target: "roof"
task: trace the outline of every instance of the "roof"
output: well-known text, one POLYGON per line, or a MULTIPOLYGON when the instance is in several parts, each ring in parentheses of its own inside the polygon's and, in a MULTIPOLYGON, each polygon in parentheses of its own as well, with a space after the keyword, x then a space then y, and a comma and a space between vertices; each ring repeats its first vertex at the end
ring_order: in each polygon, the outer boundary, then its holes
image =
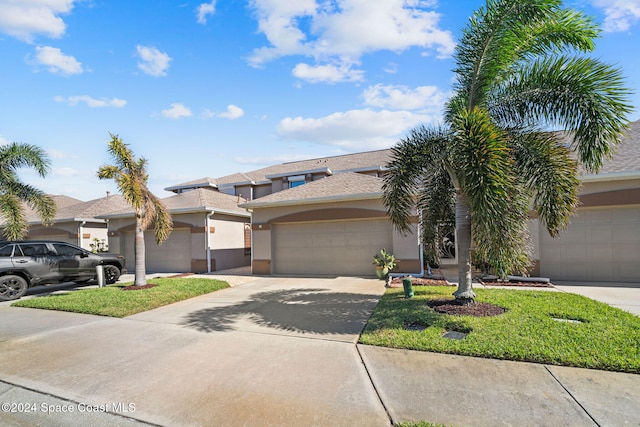
POLYGON ((623 136, 612 157, 604 160, 603 165, 598 174, 604 174, 625 172, 640 171, 640 120, 628 124, 630 126, 623 136))
MULTIPOLYGON (((239 208, 238 203, 242 200, 237 197, 223 193, 211 188, 198 188, 196 189, 170 196, 161 200, 167 207, 172 214, 188 212, 195 212, 214 211, 231 215, 248 216, 246 210, 239 208)), ((133 208, 128 205, 126 208, 99 216, 102 218, 127 217, 134 214, 133 208)))
POLYGON ((358 200, 377 199, 381 198, 383 180, 377 177, 351 172, 344 172, 289 189, 271 194, 239 205, 240 207, 248 209, 267 207, 293 205, 327 202, 335 202, 349 200, 358 200))
POLYGON ((238 203, 243 200, 236 196, 225 194, 213 189, 199 188, 186 192, 182 193, 162 199, 166 206, 172 211, 176 211, 188 209, 197 209, 199 208, 211 210, 221 211, 232 214, 246 215, 246 211, 238 207, 238 203))
MULTIPOLYGON (((122 196, 118 195, 112 195, 97 199, 85 202, 67 196, 57 195, 50 195, 56 204, 56 214, 53 222, 57 222, 91 220, 98 215, 109 213, 124 208, 127 204, 122 196)), ((42 223, 41 219, 37 212, 27 205, 24 205, 27 222, 32 223, 42 223)))
POLYGON ((283 163, 244 173, 236 173, 215 179, 205 178, 165 188, 168 192, 184 188, 196 187, 205 182, 219 186, 230 186, 234 184, 268 182, 270 178, 291 175, 315 171, 325 171, 329 174, 335 174, 343 172, 352 171, 381 170, 388 164, 391 158, 391 149, 380 150, 349 154, 283 163))

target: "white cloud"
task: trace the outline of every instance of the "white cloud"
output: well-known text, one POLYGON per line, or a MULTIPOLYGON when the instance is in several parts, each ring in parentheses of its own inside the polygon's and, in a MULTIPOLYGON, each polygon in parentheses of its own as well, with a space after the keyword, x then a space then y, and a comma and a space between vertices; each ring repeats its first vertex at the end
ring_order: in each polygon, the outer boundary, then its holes
POLYGON ((172 59, 169 55, 153 47, 148 47, 139 45, 136 47, 140 60, 138 63, 138 67, 145 73, 152 76, 165 76, 170 62, 172 59))
POLYGON ((349 81, 360 81, 363 79, 364 71, 360 70, 354 70, 346 65, 339 66, 331 65, 325 65, 311 66, 307 64, 300 63, 293 69, 292 74, 299 79, 314 83, 322 82, 333 83, 349 81))
POLYGON ((66 26, 64 22, 58 15, 66 14, 70 12, 74 5, 75 0, 0 0, 0 31, 24 41, 28 42, 32 42, 36 34, 41 34, 55 38, 62 36, 66 30, 66 26))
POLYGON ((603 26, 603 30, 607 32, 615 32, 626 31, 640 20, 640 0, 594 0, 594 6, 604 9, 605 17, 603 26))
POLYGON ((233 120, 237 119, 241 117, 245 114, 243 109, 235 105, 229 104, 225 112, 219 113, 211 111, 207 109, 202 113, 202 117, 207 118, 218 117, 233 120))
POLYGON ((218 115, 220 117, 230 119, 232 120, 237 119, 243 116, 245 111, 241 108, 232 104, 227 106, 227 111, 218 115))
POLYGON ((442 91, 435 86, 421 86, 413 89, 400 85, 383 85, 379 84, 366 88, 362 95, 365 101, 366 105, 382 108, 388 108, 396 110, 422 110, 437 114, 442 112, 445 104, 449 97, 448 94, 442 91))
POLYGON ((68 75, 79 74, 83 72, 82 64, 76 60, 73 56, 63 54, 61 49, 47 46, 36 46, 36 63, 47 66, 50 72, 56 74, 68 75))
POLYGON ((363 151, 386 148, 392 145, 410 129, 421 123, 434 122, 436 117, 423 114, 418 114, 406 111, 374 111, 370 109, 363 109, 336 113, 320 118, 305 118, 299 117, 283 119, 278 125, 277 134, 286 139, 291 139, 341 147, 345 149, 354 151, 358 150, 363 151))
POLYGON ((64 177, 71 177, 81 175, 80 171, 76 169, 67 167, 64 167, 60 168, 53 168, 51 172, 53 176, 64 177))
POLYGON ((61 150, 55 149, 47 149, 47 154, 53 159, 62 159, 71 157, 73 156, 70 156, 65 152, 61 150))
POLYGON ((79 96, 73 96, 65 97, 57 96, 53 99, 57 102, 63 102, 68 104, 74 106, 83 101, 89 107, 93 108, 106 107, 110 107, 121 108, 128 104, 126 100, 116 98, 108 99, 106 98, 96 99, 86 95, 79 96))
POLYGON ((8 140, 7 139, 0 135, 0 146, 9 144, 12 142, 8 140))
MULTIPOLYGON (((357 63, 363 54, 380 50, 401 51, 415 46, 436 52, 439 57, 449 57, 453 52, 455 45, 451 32, 438 28, 439 15, 433 10, 434 2, 418 0, 345 0, 338 2, 303 0, 294 2, 287 0, 251 0, 250 5, 255 9, 259 24, 259 30, 267 37, 269 45, 255 50, 249 60, 252 65, 259 66, 269 61, 288 55, 304 55, 315 58, 319 72, 326 63, 347 65, 357 63)), ((324 79, 318 80, 315 74, 311 72, 312 81, 328 81, 324 79)), ((305 71, 313 71, 309 69, 297 69, 298 73, 303 76, 305 71)))
POLYGON ((215 12, 216 0, 212 0, 211 2, 207 3, 203 3, 198 6, 197 11, 197 23, 204 25, 207 23, 207 15, 213 15, 215 12))
POLYGON ((184 117, 188 117, 192 115, 191 110, 180 103, 173 103, 169 109, 163 110, 161 112, 162 116, 173 119, 178 119, 184 117))

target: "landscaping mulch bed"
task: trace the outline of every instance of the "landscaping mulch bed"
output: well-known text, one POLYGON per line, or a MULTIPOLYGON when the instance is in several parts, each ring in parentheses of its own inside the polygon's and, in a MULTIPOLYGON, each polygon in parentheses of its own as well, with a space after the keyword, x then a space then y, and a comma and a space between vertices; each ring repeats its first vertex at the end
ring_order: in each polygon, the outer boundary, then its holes
MULTIPOLYGON (((429 277, 411 277, 412 286, 455 286, 450 283, 443 277, 434 275, 429 277)), ((402 283, 403 277, 394 277, 391 282, 391 287, 401 287, 404 285, 402 283)))
POLYGON ((152 288, 158 285, 154 284, 147 284, 145 285, 140 286, 136 285, 132 285, 121 288, 121 290, 126 291, 139 290, 152 288))
POLYGON ((491 316, 496 316, 502 314, 506 311, 504 308, 490 303, 476 302, 462 305, 451 299, 441 299, 437 300, 431 300, 426 304, 437 312, 444 314, 464 316, 486 317, 491 316))
POLYGON ((508 286, 531 287, 550 288, 554 286, 550 283, 548 283, 529 281, 508 281, 490 280, 479 278, 478 281, 482 284, 486 286, 508 286))

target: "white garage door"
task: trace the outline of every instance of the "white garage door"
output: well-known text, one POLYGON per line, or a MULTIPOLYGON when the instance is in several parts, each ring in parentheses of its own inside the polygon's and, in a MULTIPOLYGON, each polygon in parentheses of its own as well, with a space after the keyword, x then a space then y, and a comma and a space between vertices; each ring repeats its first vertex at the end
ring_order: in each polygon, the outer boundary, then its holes
POLYGON ((392 231, 390 223, 386 220, 352 220, 348 221, 291 223, 285 224, 276 224, 272 227, 273 263, 274 273, 279 274, 314 275, 344 275, 369 276, 374 274, 373 257, 381 248, 392 248, 392 231))
POLYGON ((640 281, 640 205, 628 207, 578 209, 578 215, 573 217, 569 226, 558 238, 552 239, 546 232, 541 230, 540 239, 540 252, 541 274, 554 280, 567 280, 635 282, 640 281))
MULTIPOLYGON (((174 229, 167 240, 160 245, 156 244, 153 231, 149 230, 145 232, 145 237, 146 267, 147 273, 174 272, 187 272, 191 271, 191 233, 189 229, 174 229)), ((124 254, 126 260, 127 270, 131 273, 135 272, 134 245, 134 232, 124 232, 125 247, 124 254)))

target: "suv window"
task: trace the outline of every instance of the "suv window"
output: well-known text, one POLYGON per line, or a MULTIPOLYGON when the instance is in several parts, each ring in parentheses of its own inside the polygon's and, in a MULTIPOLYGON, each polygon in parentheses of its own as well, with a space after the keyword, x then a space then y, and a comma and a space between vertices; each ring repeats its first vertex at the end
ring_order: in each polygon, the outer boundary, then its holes
POLYGON ((7 245, 1 248, 0 249, 0 257, 11 257, 13 253, 13 245, 7 245))
POLYGON ((40 256, 45 256, 49 254, 49 252, 45 244, 22 244, 20 245, 25 256, 33 256, 31 257, 40 256))
POLYGON ((78 249, 68 245, 62 244, 55 244, 53 245, 58 255, 63 256, 73 256, 81 254, 83 252, 78 249))

